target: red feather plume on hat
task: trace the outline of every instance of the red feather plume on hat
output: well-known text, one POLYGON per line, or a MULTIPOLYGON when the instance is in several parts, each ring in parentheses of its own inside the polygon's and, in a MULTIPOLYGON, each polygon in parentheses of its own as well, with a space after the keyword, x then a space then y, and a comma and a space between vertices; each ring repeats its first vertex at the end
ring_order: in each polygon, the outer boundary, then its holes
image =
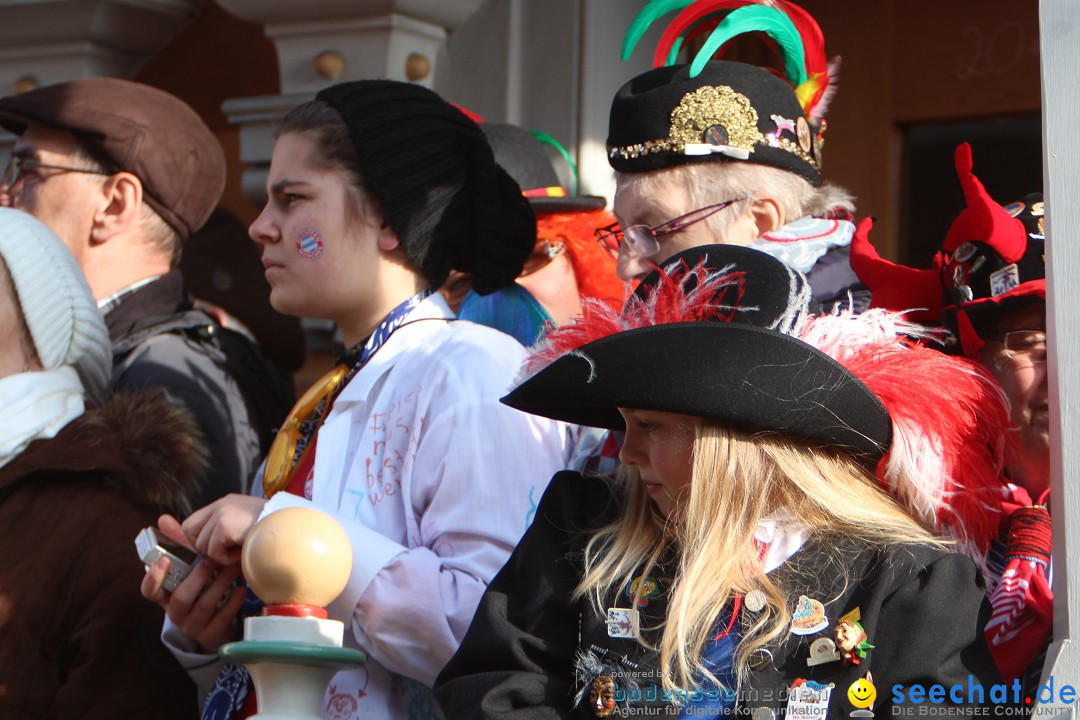
POLYGON ((681 10, 664 30, 653 56, 653 67, 673 64, 682 46, 708 33, 710 37, 705 46, 710 48, 718 45, 715 51, 703 49, 693 64, 697 66, 713 56, 722 57, 731 40, 741 35, 758 34, 784 64, 786 78, 792 86, 809 120, 816 124, 820 122, 836 90, 835 80, 839 67, 839 58, 827 61, 823 31, 813 17, 801 7, 787 0, 651 0, 640 12, 631 25, 624 39, 622 54, 624 60, 628 58, 648 27, 665 13, 681 10))
POLYGON ((933 332, 902 320, 903 314, 875 308, 857 316, 847 312, 810 318, 797 336, 840 362, 872 390, 889 412, 893 431, 890 448, 877 467, 876 476, 909 512, 930 528, 967 542, 981 556, 998 532, 998 510, 1006 438, 1010 420, 1006 399, 998 384, 981 365, 969 359, 946 355, 922 343, 933 332), (913 381, 928 389, 925 393, 912 393, 913 381))
MULTIPOLYGON (((890 414, 893 432, 892 444, 875 471, 880 482, 920 523, 966 542, 977 553, 984 552, 991 538, 997 536, 997 505, 1009 415, 1002 391, 983 367, 965 358, 948 356, 921 344, 931 332, 903 319, 903 314, 877 308, 858 315, 845 311, 813 317, 808 311, 804 292, 789 299, 789 312, 778 324, 776 331, 800 339, 841 363, 877 396, 890 414), (921 393, 911 392, 914 381, 927 390, 921 393)), ((692 269, 683 264, 664 269, 653 291, 644 299, 634 296, 621 313, 598 301, 585 302, 581 318, 553 330, 534 347, 522 371, 529 377, 561 356, 574 353, 588 343, 631 329, 669 323, 731 320, 745 290, 748 277, 732 266, 714 272, 700 264, 692 269)))

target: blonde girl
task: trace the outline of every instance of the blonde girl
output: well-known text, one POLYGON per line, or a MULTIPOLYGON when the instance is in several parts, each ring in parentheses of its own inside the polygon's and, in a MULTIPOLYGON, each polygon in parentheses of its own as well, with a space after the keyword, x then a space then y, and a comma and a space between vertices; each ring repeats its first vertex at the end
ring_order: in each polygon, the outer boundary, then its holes
POLYGON ((682 252, 645 280, 623 313, 587 312, 580 323, 561 329, 530 357, 525 380, 503 402, 543 416, 626 431, 619 474, 613 479, 562 473, 554 478, 529 532, 491 586, 458 653, 440 676, 435 692, 452 718, 602 717, 640 713, 698 717, 745 710, 755 717, 844 715, 859 709, 885 715, 910 702, 909 688, 977 684, 991 686, 999 680, 977 624, 987 608, 975 565, 934 540, 930 529, 986 521, 966 495, 978 496, 997 454, 983 440, 1006 415, 992 384, 976 367, 910 344, 890 316, 814 315, 803 277, 760 251, 730 246, 710 246, 682 252), (921 512, 921 498, 936 493, 947 497, 941 517, 921 512), (846 692, 857 680, 877 687, 875 698, 846 692))

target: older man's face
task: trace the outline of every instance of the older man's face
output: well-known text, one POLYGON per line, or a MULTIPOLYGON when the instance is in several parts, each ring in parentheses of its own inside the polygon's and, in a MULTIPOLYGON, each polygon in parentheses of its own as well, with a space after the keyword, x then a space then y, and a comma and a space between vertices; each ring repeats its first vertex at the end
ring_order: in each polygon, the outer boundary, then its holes
POLYGON ((15 144, 12 158, 20 158, 28 163, 13 184, 0 186, 0 205, 19 209, 35 216, 58 235, 82 264, 84 246, 88 239, 96 208, 94 191, 101 188, 102 176, 55 168, 88 168, 86 160, 78 154, 79 148, 73 134, 31 123, 15 144), (54 166, 54 168, 38 168, 35 164, 54 166))
MULTIPOLYGON (((1010 460, 1011 481, 1026 488, 1035 502, 1049 483, 1049 394, 1045 350, 1038 352, 1028 352, 1022 347, 1007 349, 1004 340, 984 338, 986 344, 981 350, 980 359, 1000 383, 1010 403, 1012 421, 1016 429, 1015 455, 1010 460)), ((1026 330, 1046 331, 1045 302, 1040 302, 1003 314, 991 328, 998 333, 1026 330)))

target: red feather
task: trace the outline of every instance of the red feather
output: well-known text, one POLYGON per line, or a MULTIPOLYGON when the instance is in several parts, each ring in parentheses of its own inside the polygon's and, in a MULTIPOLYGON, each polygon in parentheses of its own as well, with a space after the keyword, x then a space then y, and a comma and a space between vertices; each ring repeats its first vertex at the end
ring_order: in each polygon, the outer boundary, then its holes
POLYGON ((801 36, 804 48, 805 69, 808 78, 818 74, 823 74, 828 77, 829 68, 825 48, 825 40, 822 30, 814 18, 804 9, 794 3, 781 0, 774 0, 774 5, 785 12, 801 36))
POLYGON ((822 316, 811 320, 800 333, 800 337, 840 362, 873 391, 889 412, 894 430, 889 452, 879 465, 877 474, 882 483, 915 517, 944 534, 965 541, 979 553, 985 552, 991 539, 997 536, 1006 438, 1010 424, 1008 405, 998 385, 982 365, 967 359, 944 354, 922 344, 905 339, 908 334, 920 334, 918 329, 899 320, 899 314, 874 309, 861 315, 822 316), (923 392, 912 393, 912 381, 918 382, 923 392))
POLYGON ((456 108, 474 122, 479 125, 483 124, 487 121, 483 117, 463 106, 455 103, 450 103, 456 108))
MULTIPOLYGON (((667 58, 676 40, 689 28, 697 22, 704 19, 711 14, 717 13, 715 20, 708 23, 702 23, 710 30, 723 19, 727 12, 747 5, 760 4, 757 0, 703 0, 691 4, 679 13, 669 24, 663 33, 654 54, 653 67, 661 67, 667 64, 667 58)), ((705 30, 699 26, 687 39, 701 33, 705 30)))
POLYGON ((637 296, 632 296, 621 312, 598 300, 590 299, 583 300, 581 317, 567 324, 548 331, 532 350, 523 370, 526 378, 565 354, 572 353, 590 342, 631 329, 679 322, 728 321, 739 306, 745 292, 746 277, 743 271, 711 271, 705 268, 703 260, 692 269, 684 263, 666 269, 657 285, 644 300, 637 296))

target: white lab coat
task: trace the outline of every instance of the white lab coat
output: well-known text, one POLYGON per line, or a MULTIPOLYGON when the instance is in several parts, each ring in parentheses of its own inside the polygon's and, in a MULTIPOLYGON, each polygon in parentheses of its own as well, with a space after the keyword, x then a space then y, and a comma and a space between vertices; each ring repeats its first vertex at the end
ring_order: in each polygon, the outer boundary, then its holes
MULTIPOLYGON (((323 714, 331 719, 440 717, 428 687, 459 645, 489 580, 500 569, 528 525, 552 474, 568 466, 574 438, 571 427, 508 408, 497 400, 510 389, 525 350, 508 335, 472 323, 456 320, 440 294, 425 299, 339 395, 318 436, 311 501, 282 491, 268 501, 262 516, 286 507, 311 506, 337 517, 352 541, 353 569, 345 592, 327 608, 331 618, 346 622, 346 644, 368 653, 368 664, 360 670, 338 673, 328 690, 323 714)), ((192 641, 166 622, 163 637, 186 668, 204 667, 193 675, 203 686, 217 671, 205 655, 191 653, 192 641)))

